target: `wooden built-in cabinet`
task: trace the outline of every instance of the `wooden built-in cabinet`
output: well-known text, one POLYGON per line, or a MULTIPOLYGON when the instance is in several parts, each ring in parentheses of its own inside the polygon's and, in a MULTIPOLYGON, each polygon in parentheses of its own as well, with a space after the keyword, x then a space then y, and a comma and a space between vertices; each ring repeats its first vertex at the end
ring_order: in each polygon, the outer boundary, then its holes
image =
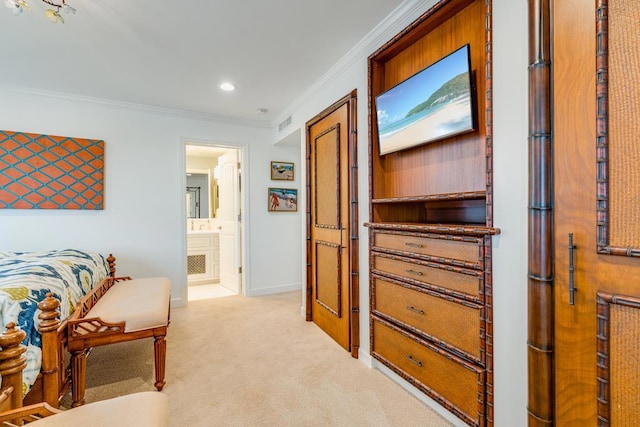
POLYGON ((370 189, 369 254, 370 278, 370 332, 372 356, 470 425, 483 426, 493 425, 493 394, 491 240, 500 231, 493 227, 492 213, 491 0, 444 0, 437 3, 419 19, 369 57, 370 189), (470 45, 475 131, 384 155, 379 154, 375 105, 375 97, 464 45, 470 45))

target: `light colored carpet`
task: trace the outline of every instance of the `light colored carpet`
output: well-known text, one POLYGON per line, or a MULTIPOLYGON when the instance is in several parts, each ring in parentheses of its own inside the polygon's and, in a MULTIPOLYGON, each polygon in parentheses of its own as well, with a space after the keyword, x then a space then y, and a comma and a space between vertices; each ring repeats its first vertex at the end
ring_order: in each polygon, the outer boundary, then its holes
MULTIPOLYGON (((315 325, 300 316, 300 292, 251 298, 234 296, 189 302, 188 306, 172 309, 168 338, 166 387, 163 392, 170 396, 171 426, 435 426, 450 426, 450 424, 380 372, 366 367, 338 345, 315 325)), ((128 393, 154 390, 153 341, 149 339, 95 348, 88 359, 86 402, 101 400, 128 393)))

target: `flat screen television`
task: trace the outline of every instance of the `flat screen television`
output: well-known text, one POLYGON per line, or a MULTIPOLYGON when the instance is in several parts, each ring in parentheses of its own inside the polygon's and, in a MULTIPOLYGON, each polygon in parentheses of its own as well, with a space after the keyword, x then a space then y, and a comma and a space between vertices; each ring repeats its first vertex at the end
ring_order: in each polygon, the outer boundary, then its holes
POLYGON ((470 50, 469 45, 466 44, 438 61, 386 91, 376 96, 375 101, 379 148, 379 154, 382 155, 451 137, 474 130, 474 123, 470 50))

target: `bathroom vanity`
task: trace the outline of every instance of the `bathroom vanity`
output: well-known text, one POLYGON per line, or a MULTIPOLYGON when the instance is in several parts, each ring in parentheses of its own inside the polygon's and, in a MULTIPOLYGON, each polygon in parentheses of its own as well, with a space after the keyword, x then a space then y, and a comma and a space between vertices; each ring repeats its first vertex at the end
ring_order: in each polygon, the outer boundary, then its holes
POLYGON ((216 230, 195 230, 187 232, 187 265, 188 285, 210 283, 217 283, 220 279, 220 259, 219 232, 216 230))

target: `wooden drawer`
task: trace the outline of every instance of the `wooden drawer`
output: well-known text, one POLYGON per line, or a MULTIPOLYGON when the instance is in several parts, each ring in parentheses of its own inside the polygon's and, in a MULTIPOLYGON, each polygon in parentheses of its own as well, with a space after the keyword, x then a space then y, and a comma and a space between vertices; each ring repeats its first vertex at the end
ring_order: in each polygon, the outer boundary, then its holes
POLYGON ((484 370, 466 362, 435 347, 430 344, 394 327, 389 323, 374 317, 372 321, 372 355, 407 380, 423 391, 468 423, 472 425, 479 425, 484 416, 485 374, 484 370))
POLYGON ((443 235, 382 231, 373 231, 373 243, 374 249, 399 253, 403 255, 411 255, 420 256, 444 262, 448 262, 473 268, 483 268, 483 240, 479 238, 443 235))
POLYGON ((483 308, 479 305, 450 298, 444 298, 440 294, 374 276, 373 280, 372 311, 376 314, 388 317, 394 322, 415 332, 426 336, 441 345, 474 362, 484 364, 484 335, 483 308))
POLYGON ((460 268, 398 256, 388 254, 372 252, 372 265, 373 269, 383 274, 388 274, 411 280, 443 292, 452 294, 479 302, 484 301, 484 279, 481 271, 460 268))

